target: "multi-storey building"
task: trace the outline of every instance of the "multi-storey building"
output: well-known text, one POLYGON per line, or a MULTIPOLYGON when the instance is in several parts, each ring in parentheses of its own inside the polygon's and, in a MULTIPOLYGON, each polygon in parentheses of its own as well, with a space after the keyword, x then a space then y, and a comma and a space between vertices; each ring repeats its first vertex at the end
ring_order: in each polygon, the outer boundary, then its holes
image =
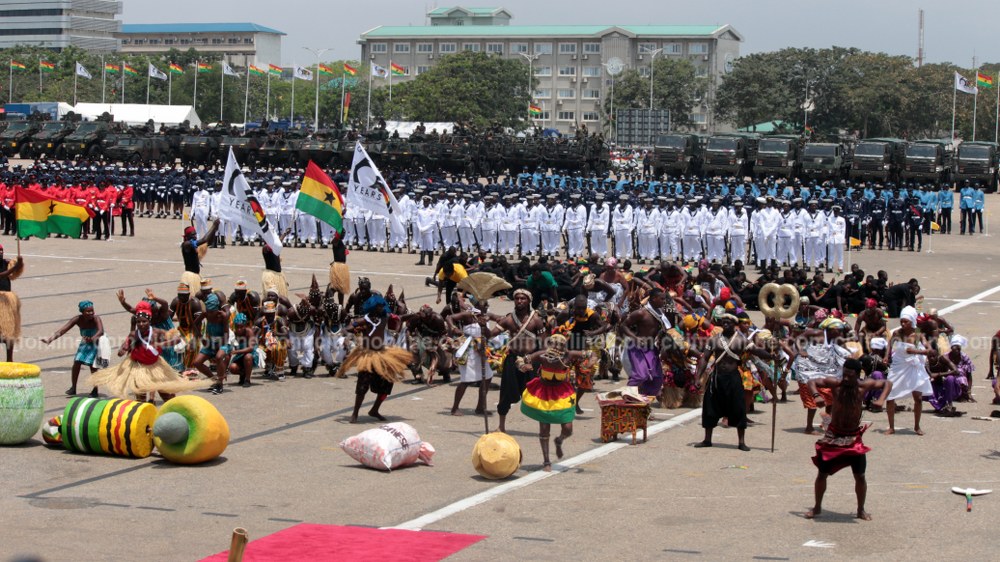
POLYGON ((0 0, 0 48, 8 48, 20 45, 37 46, 57 50, 72 46, 95 52, 110 52, 118 49, 117 34, 122 26, 116 16, 122 13, 122 2, 118 0, 0 0))
POLYGON ((568 132, 581 123, 593 130, 603 127, 602 103, 611 93, 614 70, 635 68, 644 76, 649 76, 651 56, 687 58, 694 64, 698 76, 708 78, 708 93, 696 106, 690 116, 696 130, 707 132, 728 128, 728 124, 714 123, 710 109, 715 90, 738 56, 742 36, 728 25, 509 25, 510 13, 501 8, 474 8, 452 7, 428 11, 428 26, 380 26, 362 33, 359 42, 363 61, 386 67, 392 62, 406 69, 406 76, 392 78, 406 80, 427 71, 444 56, 463 51, 480 51, 503 57, 518 59, 529 65, 538 81, 533 99, 543 110, 535 120, 537 125, 568 132))
POLYGON ((121 30, 121 52, 133 54, 165 53, 173 49, 184 51, 192 48, 199 52, 223 57, 231 65, 245 67, 249 64, 257 66, 272 64, 281 65, 281 43, 283 32, 252 23, 167 23, 163 24, 124 24, 121 30))

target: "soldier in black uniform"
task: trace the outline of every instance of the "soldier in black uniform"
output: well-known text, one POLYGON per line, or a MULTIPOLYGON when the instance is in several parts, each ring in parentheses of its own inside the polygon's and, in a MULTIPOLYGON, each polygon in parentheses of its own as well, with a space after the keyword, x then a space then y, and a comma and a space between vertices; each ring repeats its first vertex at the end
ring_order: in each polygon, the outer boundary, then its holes
POLYGON ((843 214, 846 224, 846 233, 848 240, 855 238, 861 240, 861 247, 863 247, 865 236, 861 226, 861 214, 863 205, 861 199, 861 190, 855 189, 850 197, 845 197, 840 203, 843 208, 843 214))
POLYGON ((885 224, 888 212, 886 200, 882 197, 881 189, 876 189, 876 194, 875 198, 867 202, 866 209, 868 224, 869 248, 874 250, 877 241, 879 250, 883 249, 885 224))
POLYGON ((889 250, 902 250, 903 243, 904 227, 906 223, 907 213, 907 205, 901 198, 897 187, 893 191, 893 197, 888 201, 887 222, 889 241, 889 250))
POLYGON ((909 205, 907 208, 907 232, 906 236, 907 246, 909 251, 914 251, 914 242, 916 242, 916 251, 921 251, 922 243, 922 225, 924 217, 924 210, 918 197, 911 197, 909 205))

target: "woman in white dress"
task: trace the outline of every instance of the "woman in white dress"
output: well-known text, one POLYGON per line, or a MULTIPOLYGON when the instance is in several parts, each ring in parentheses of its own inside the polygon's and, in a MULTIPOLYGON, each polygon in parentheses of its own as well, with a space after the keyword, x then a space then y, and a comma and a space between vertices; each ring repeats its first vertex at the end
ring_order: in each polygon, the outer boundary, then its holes
POLYGON ((922 334, 916 331, 917 312, 914 308, 907 306, 900 312, 900 327, 892 333, 889 345, 891 352, 888 378, 892 383, 892 390, 887 398, 886 409, 888 417, 889 428, 885 434, 890 435, 895 433, 894 418, 897 400, 911 395, 914 401, 914 432, 918 435, 924 434, 920 427, 920 423, 923 395, 933 395, 933 389, 926 368, 927 356, 934 352, 927 344, 922 334))
POLYGON ((475 414, 486 415, 486 402, 489 383, 493 376, 492 368, 485 359, 487 341, 497 334, 500 330, 491 330, 487 322, 496 318, 488 312, 488 301, 473 302, 478 307, 456 314, 449 315, 446 320, 450 332, 455 333, 459 330, 466 339, 456 352, 455 361, 459 365, 460 383, 456 386, 451 415, 461 416, 460 404, 467 387, 479 385, 479 394, 475 414))

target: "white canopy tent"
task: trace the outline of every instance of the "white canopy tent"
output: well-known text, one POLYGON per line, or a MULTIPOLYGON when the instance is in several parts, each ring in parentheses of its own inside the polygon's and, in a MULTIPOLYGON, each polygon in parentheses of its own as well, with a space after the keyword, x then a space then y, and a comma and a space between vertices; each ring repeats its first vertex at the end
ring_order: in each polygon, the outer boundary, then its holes
POLYGON ((201 121, 191 105, 118 104, 84 103, 78 103, 73 110, 88 120, 92 120, 107 112, 114 116, 114 121, 123 122, 129 125, 141 125, 152 119, 158 128, 162 123, 168 126, 177 125, 187 120, 191 126, 201 126, 201 121))

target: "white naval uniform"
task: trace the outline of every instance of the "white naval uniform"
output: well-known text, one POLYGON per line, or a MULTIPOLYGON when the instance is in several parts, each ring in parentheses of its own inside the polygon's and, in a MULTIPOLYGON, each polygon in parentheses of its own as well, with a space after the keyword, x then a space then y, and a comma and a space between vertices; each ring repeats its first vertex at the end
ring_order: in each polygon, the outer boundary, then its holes
POLYGON ((730 257, 732 262, 739 260, 746 266, 747 246, 747 237, 749 230, 749 218, 745 209, 741 209, 729 211, 729 228, 730 250, 730 257))
POLYGON ((559 252, 561 244, 561 237, 565 213, 564 209, 561 204, 557 204, 549 208, 544 208, 539 212, 542 254, 549 256, 556 256, 559 252))
POLYGON ((611 220, 615 243, 615 257, 620 260, 630 258, 633 256, 632 234, 635 227, 635 221, 633 209, 630 205, 623 205, 619 203, 613 210, 611 220))
POLYGON ((659 254, 658 247, 658 236, 661 219, 660 211, 655 208, 640 208, 635 211, 635 216, 639 258, 647 260, 657 259, 659 254))
POLYGON ((585 231, 587 223, 587 214, 586 207, 582 204, 572 205, 567 208, 564 217, 564 225, 563 227, 567 234, 567 257, 572 258, 584 257, 585 249, 585 231))
POLYGON ((610 209, 608 203, 600 202, 591 205, 586 230, 590 234, 591 242, 591 252, 602 258, 607 257, 608 253, 608 235, 610 224, 610 209))

